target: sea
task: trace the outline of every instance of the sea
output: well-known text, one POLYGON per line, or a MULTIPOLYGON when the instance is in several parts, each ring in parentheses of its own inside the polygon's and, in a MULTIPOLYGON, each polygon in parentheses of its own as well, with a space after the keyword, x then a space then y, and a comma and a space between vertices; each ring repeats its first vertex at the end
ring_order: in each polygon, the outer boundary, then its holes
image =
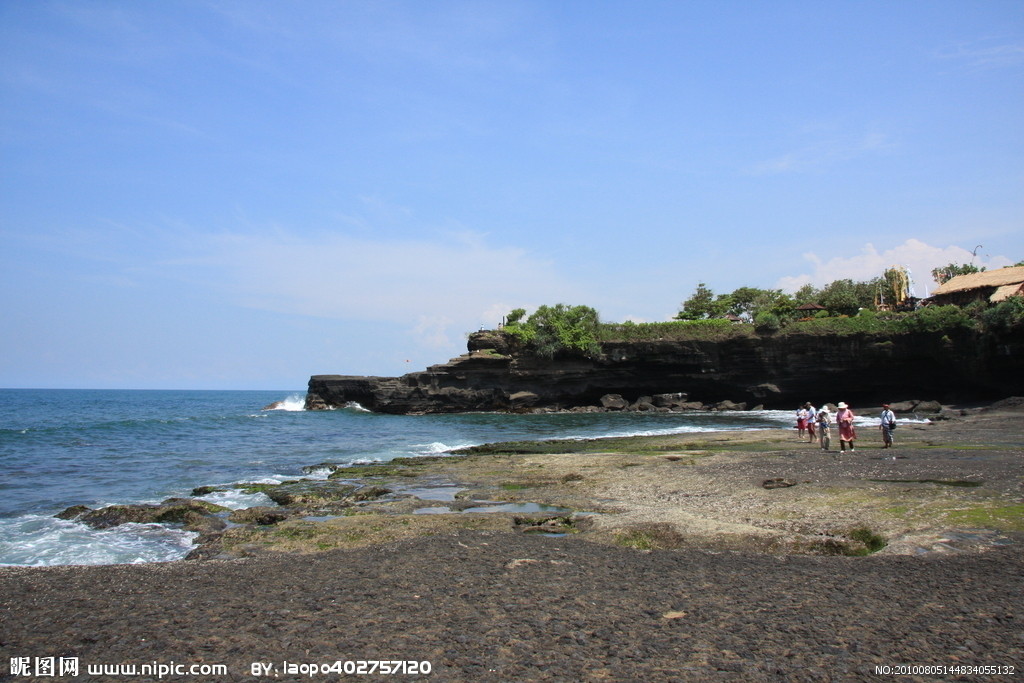
MULTIPOLYGON (((25 566, 162 562, 180 559, 193 549, 196 534, 168 524, 130 524, 99 530, 53 516, 74 504, 97 508, 113 504, 156 503, 170 497, 189 496, 194 488, 252 482, 272 483, 305 477, 326 476, 327 470, 304 473, 303 468, 325 463, 358 464, 388 461, 396 457, 435 456, 460 447, 508 440, 569 439, 743 429, 793 427, 792 411, 652 413, 536 414, 478 413, 412 416, 376 414, 355 405, 331 411, 305 411, 303 391, 56 390, 0 389, 0 564, 25 566)), ((273 504, 266 496, 228 489, 201 498, 234 509, 273 504)))

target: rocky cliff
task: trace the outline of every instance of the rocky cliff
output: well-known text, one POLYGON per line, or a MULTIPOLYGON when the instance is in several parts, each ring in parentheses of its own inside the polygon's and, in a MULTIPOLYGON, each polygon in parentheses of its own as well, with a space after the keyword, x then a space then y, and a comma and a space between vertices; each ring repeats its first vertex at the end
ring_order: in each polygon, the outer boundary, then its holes
POLYGON ((657 341, 604 343, 601 358, 544 358, 514 349, 503 333, 491 331, 470 335, 468 353, 443 364, 399 377, 373 377, 317 375, 310 378, 306 403, 307 409, 327 409, 355 402, 372 411, 399 414, 477 411, 636 409, 683 409, 726 401, 775 408, 789 408, 808 400, 816 403, 846 401, 856 405, 876 405, 884 401, 924 396, 949 402, 999 398, 1020 392, 1024 385, 1024 340, 1018 335, 1000 339, 965 331, 957 336, 923 333, 881 337, 867 334, 834 336, 788 335, 731 338, 718 341, 657 341))

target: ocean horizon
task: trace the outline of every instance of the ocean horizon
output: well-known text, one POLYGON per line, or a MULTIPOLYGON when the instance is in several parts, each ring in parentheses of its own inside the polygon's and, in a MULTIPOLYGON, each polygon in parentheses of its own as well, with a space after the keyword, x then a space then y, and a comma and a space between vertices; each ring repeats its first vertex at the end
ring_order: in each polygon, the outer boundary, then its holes
POLYGON ((793 425, 792 411, 652 413, 536 414, 474 413, 409 416, 376 414, 356 406, 332 411, 304 411, 305 391, 137 389, 0 389, 0 460, 7 475, 0 483, 0 565, 105 564, 168 561, 183 558, 194 546, 195 534, 169 524, 130 524, 99 530, 53 516, 74 504, 97 508, 115 504, 156 503, 170 497, 188 496, 198 486, 219 486, 228 489, 200 497, 232 509, 274 504, 264 494, 246 494, 230 486, 246 482, 274 483, 290 479, 326 477, 327 471, 314 468, 323 463, 346 465, 441 454, 453 449, 495 441, 592 438, 738 429, 788 428, 793 425), (262 409, 277 402, 277 409, 262 409))

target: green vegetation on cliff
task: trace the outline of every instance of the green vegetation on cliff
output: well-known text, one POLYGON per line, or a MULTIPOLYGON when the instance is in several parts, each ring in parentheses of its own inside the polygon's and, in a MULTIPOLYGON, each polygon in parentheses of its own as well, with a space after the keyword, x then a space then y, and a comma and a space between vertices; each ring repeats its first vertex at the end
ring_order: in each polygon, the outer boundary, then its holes
POLYGON ((768 312, 760 314, 753 324, 718 318, 647 323, 599 323, 596 312, 582 317, 576 309, 594 310, 584 306, 570 307, 562 305, 547 307, 538 319, 543 325, 522 322, 520 317, 512 316, 503 330, 520 344, 546 357, 563 354, 597 357, 601 343, 669 341, 721 341, 731 339, 795 335, 840 336, 859 334, 896 335, 923 333, 954 335, 969 332, 1000 335, 1024 333, 1024 297, 1013 297, 997 305, 989 307, 928 306, 911 312, 877 311, 866 309, 853 316, 831 316, 825 313, 802 319, 780 317, 768 312), (568 310, 578 312, 568 316, 568 310))
MULTIPOLYGON (((1024 297, 1014 296, 994 306, 982 300, 962 307, 954 305, 915 307, 918 300, 911 297, 910 271, 896 265, 870 281, 837 280, 817 289, 808 284, 793 293, 743 286, 727 294, 717 294, 701 281, 673 321, 641 323, 602 323, 596 310, 588 306, 560 304, 540 307, 527 318, 525 308, 511 311, 502 330, 514 345, 548 359, 557 355, 598 358, 602 343, 670 341, 721 341, 731 339, 791 335, 842 336, 860 334, 890 336, 920 333, 952 336, 976 334, 1000 336, 1024 333, 1024 297)), ((968 264, 952 264, 932 271, 937 282, 981 270, 968 264)))

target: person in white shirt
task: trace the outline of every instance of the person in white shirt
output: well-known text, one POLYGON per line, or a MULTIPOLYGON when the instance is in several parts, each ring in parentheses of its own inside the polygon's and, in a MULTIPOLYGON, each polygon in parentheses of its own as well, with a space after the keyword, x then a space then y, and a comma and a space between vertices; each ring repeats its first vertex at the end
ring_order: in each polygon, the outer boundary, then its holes
POLYGON ((893 446, 893 430, 896 428, 895 415, 891 409, 889 404, 883 404, 883 410, 880 416, 880 423, 879 428, 882 434, 884 444, 883 448, 889 448, 893 446))
POLYGON ((809 402, 804 405, 807 415, 806 424, 809 437, 809 442, 814 442, 816 439, 815 429, 817 418, 817 411, 813 405, 809 402))

